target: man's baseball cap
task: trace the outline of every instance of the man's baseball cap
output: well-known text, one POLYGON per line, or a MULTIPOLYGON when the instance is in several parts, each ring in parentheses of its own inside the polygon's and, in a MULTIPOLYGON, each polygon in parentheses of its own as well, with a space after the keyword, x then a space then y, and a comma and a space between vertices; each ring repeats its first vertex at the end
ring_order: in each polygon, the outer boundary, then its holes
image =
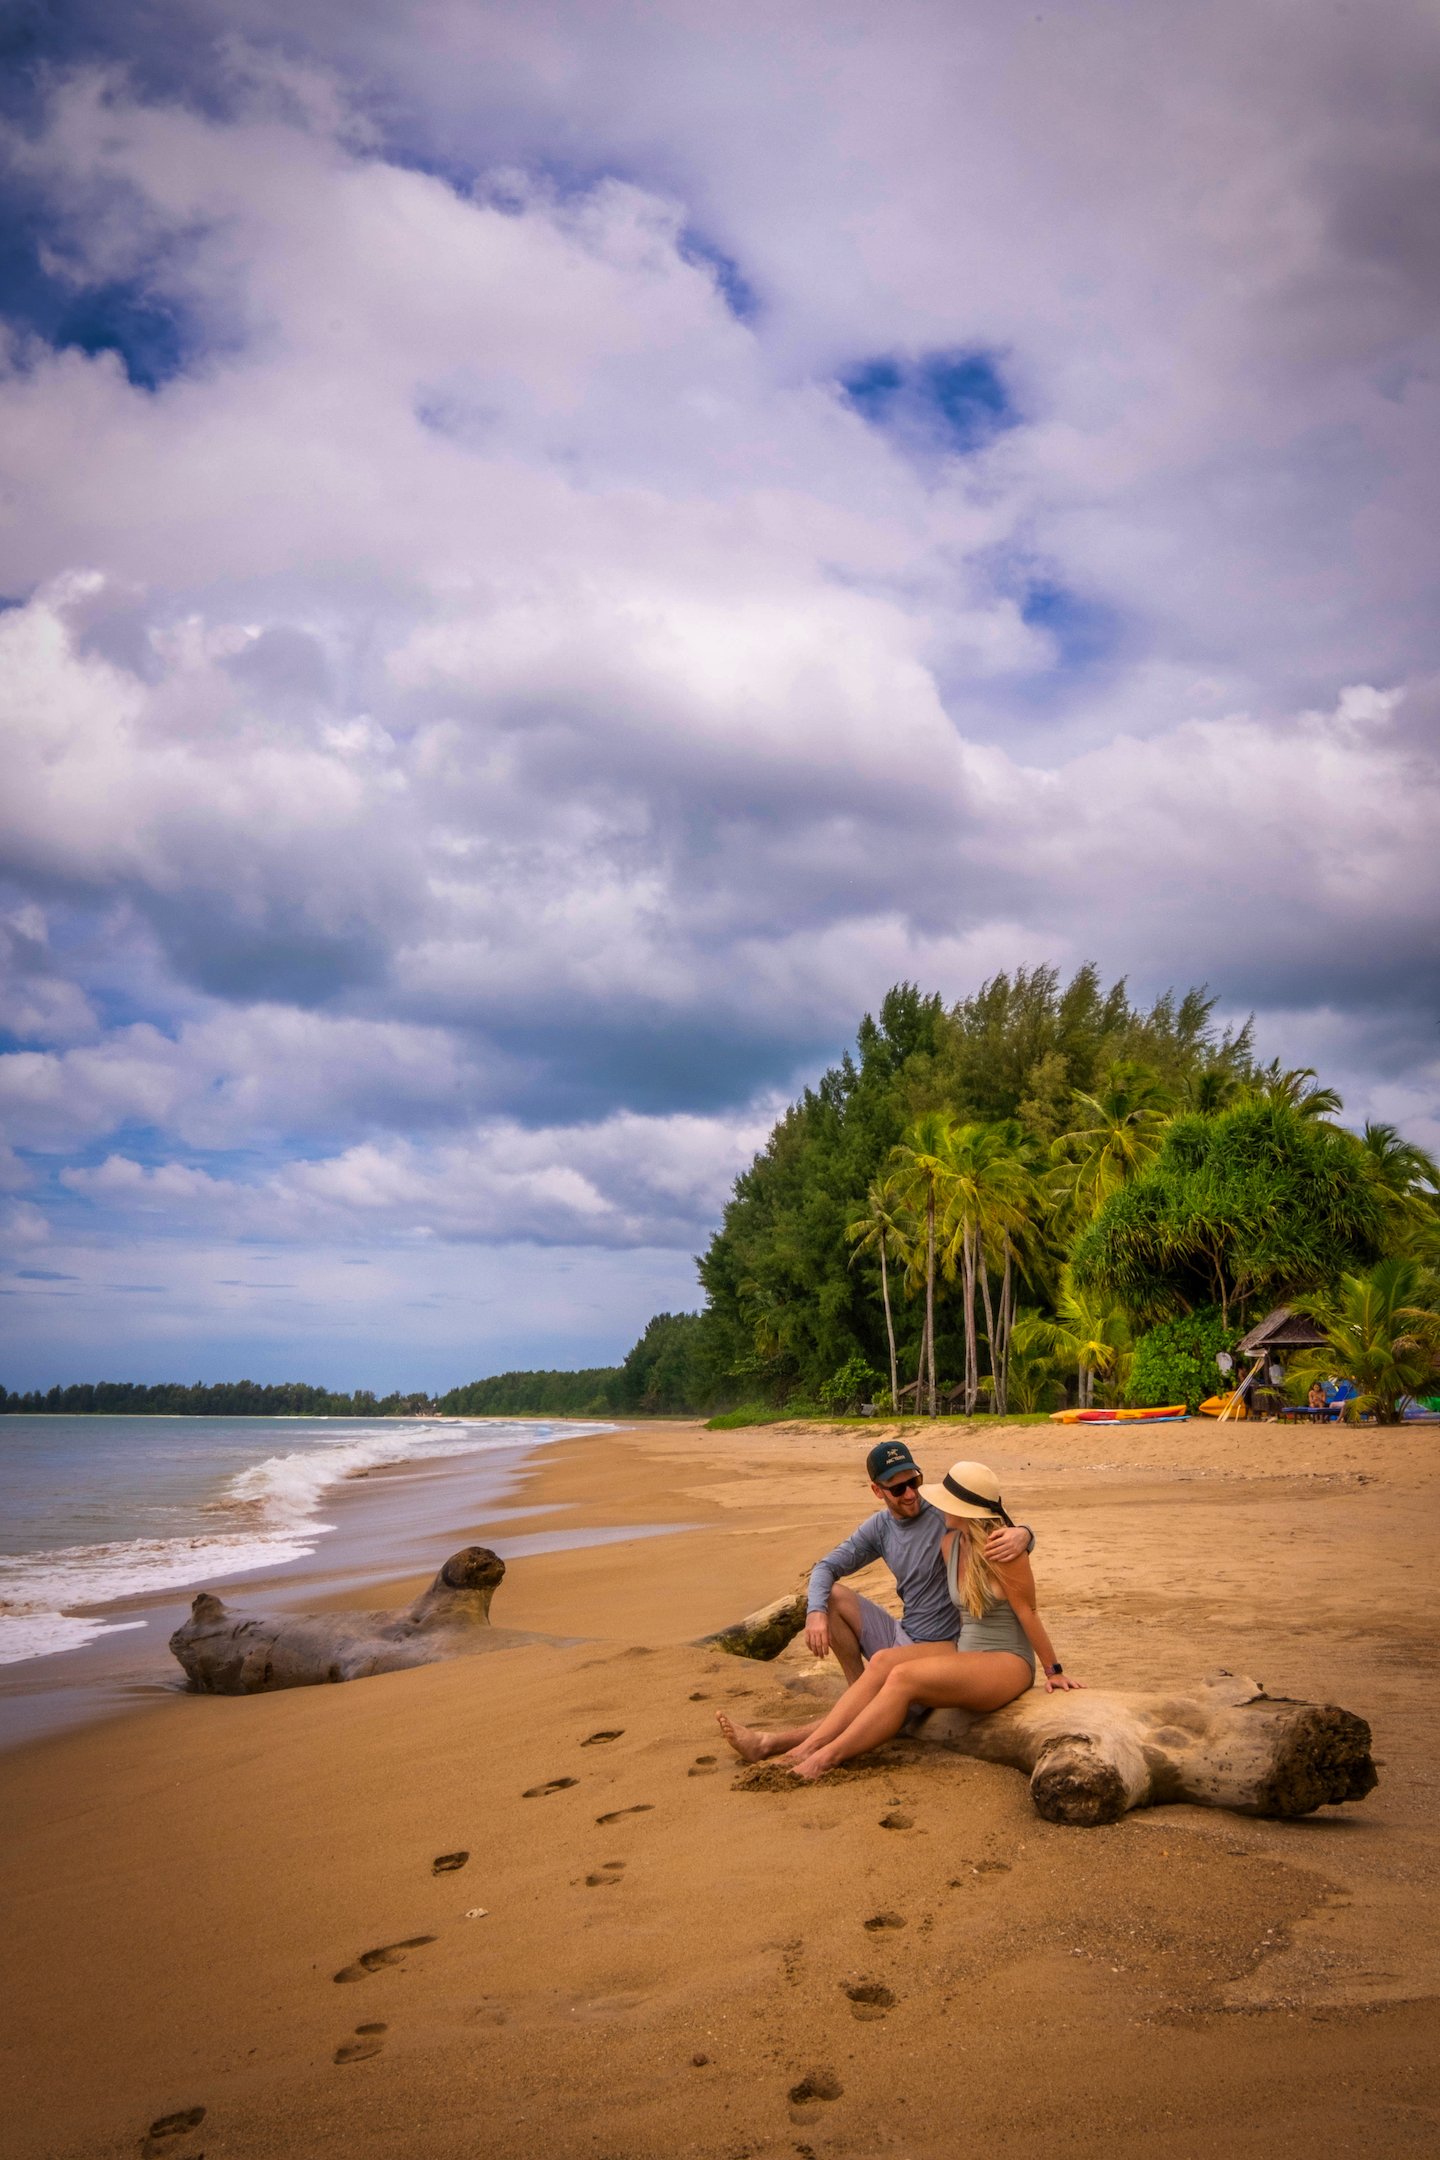
POLYGON ((906 1445, 896 1439, 877 1444, 866 1456, 867 1477, 874 1483, 889 1484, 895 1477, 905 1474, 923 1475, 906 1445))

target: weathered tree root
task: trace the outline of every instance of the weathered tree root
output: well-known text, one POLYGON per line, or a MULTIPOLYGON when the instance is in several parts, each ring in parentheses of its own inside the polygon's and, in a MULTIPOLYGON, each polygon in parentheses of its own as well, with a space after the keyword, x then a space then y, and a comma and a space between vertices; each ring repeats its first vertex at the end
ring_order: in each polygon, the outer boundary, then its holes
POLYGON ((193 1602, 191 1616, 170 1638, 170 1647, 197 1692, 245 1694, 362 1678, 539 1639, 517 1631, 497 1630, 488 1622, 491 1600, 504 1575, 504 1563, 488 1548, 472 1546, 449 1557, 429 1589, 410 1606, 398 1612, 353 1612, 268 1619, 235 1615, 215 1596, 202 1592, 193 1602))
POLYGON ((1260 1816, 1299 1817, 1323 1806, 1361 1800, 1377 1785, 1368 1723, 1343 1709, 1266 1696, 1260 1683, 1224 1670, 1211 1673, 1191 1693, 1167 1695, 1086 1691, 1047 1695, 1038 1688, 988 1717, 940 1709, 927 1720, 921 1736, 928 1742, 1029 1772, 1034 1807, 1046 1820, 1083 1827, 1111 1822, 1132 1809, 1178 1800, 1260 1816))

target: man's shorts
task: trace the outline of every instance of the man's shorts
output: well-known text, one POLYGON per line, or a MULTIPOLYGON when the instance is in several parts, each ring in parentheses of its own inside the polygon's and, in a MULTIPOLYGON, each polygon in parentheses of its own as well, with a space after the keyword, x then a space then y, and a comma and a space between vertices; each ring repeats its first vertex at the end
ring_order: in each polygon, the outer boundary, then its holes
POLYGON ((862 1654, 867 1660, 882 1650, 908 1644, 912 1641, 898 1619, 856 1591, 856 1597, 860 1610, 860 1626, 859 1637, 862 1654))

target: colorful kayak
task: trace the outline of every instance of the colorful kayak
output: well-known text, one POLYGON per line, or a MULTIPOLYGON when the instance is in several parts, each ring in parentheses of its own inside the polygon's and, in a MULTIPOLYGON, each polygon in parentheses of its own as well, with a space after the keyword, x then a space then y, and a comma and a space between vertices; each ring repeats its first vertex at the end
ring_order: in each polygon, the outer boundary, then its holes
POLYGON ((1187 1417, 1187 1405, 1183 1404, 1154 1408, 1115 1409, 1109 1408, 1083 1409, 1069 1409, 1051 1413, 1049 1421, 1069 1424, 1088 1423, 1135 1423, 1179 1420, 1187 1417))
POLYGON ((1231 1420, 1248 1418, 1250 1414, 1245 1398, 1237 1393, 1212 1396, 1198 1405, 1200 1415, 1219 1418, 1223 1416, 1231 1420))

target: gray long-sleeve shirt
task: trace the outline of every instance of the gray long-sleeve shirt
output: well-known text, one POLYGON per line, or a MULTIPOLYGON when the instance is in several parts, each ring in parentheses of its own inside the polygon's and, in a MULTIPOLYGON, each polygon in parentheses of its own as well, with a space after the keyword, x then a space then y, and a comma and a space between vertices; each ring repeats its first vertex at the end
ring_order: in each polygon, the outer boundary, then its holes
POLYGON ((855 1573, 876 1560, 883 1560, 893 1573, 902 1602, 903 1624, 912 1641, 954 1641, 961 1621, 949 1592, 941 1549, 947 1521, 940 1511, 923 1501, 918 1515, 905 1521, 883 1508, 863 1522, 854 1533, 814 1566, 808 1584, 807 1605, 809 1611, 825 1611, 834 1581, 855 1573))

